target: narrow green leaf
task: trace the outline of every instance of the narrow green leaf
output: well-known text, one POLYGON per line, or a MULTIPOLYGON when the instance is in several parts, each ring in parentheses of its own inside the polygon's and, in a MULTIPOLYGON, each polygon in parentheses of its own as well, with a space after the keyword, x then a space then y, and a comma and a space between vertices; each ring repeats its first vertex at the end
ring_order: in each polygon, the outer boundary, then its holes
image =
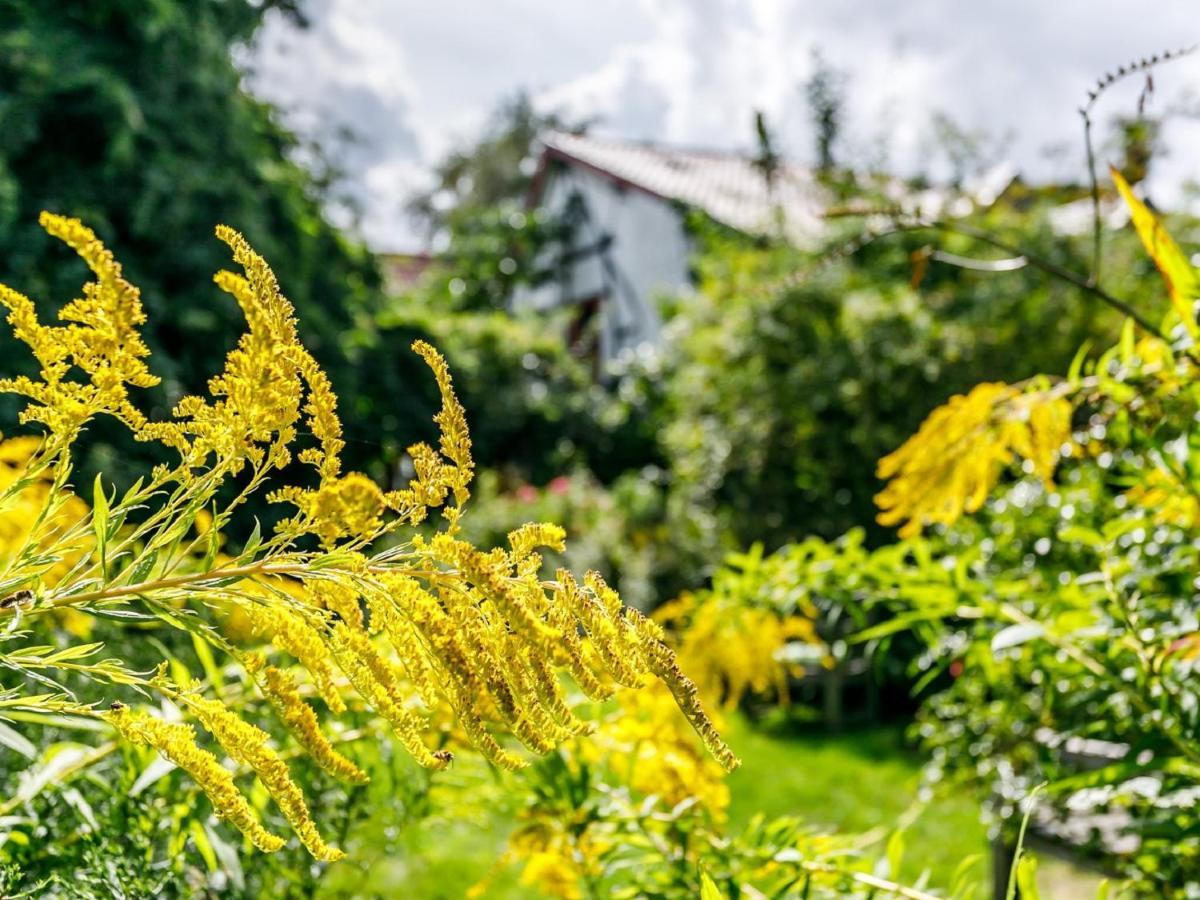
POLYGON ((0 722, 0 743, 12 750, 30 759, 36 758, 37 749, 34 744, 14 729, 0 722))
POLYGON ((102 482, 102 476, 98 473, 95 479, 93 489, 92 522, 101 562, 101 568, 107 581, 107 570, 106 549, 108 534, 108 502, 102 482))
POLYGON ((223 679, 221 671, 216 662, 208 643, 199 635, 193 632, 191 636, 197 657, 207 677, 213 687, 219 694, 223 686, 223 679))
POLYGON ((902 860, 905 848, 904 834, 902 830, 896 830, 889 838, 886 849, 886 857, 888 868, 888 877, 895 881, 899 879, 902 860))
POLYGON ((1036 857, 1023 854, 1018 863, 1016 877, 1017 883, 1020 893, 1021 900, 1039 900, 1039 894, 1036 875, 1037 865, 1036 857))

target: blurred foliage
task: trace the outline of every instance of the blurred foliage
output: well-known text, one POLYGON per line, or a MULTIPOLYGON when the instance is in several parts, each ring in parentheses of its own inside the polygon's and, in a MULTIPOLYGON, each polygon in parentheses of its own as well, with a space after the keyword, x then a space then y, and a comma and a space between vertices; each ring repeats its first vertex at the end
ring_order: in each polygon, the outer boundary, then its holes
POLYGON ((408 210, 441 248, 424 286, 426 293, 450 299, 453 310, 506 310, 517 286, 541 283, 553 273, 543 269, 542 250, 565 240, 567 225, 531 204, 539 170, 537 138, 550 130, 582 131, 583 124, 568 125, 559 114, 536 111, 528 95, 520 93, 499 105, 481 135, 470 144, 452 151, 435 167, 433 187, 411 196, 408 210))
MULTIPOLYGON (((741 560, 734 584, 745 581, 749 601, 789 610, 801 596, 845 607, 861 624, 851 644, 887 646, 898 635, 918 636, 925 649, 911 659, 911 678, 923 705, 912 734, 930 754, 928 783, 943 790, 970 786, 983 803, 994 835, 1012 844, 1028 808, 1035 828, 1097 858, 1134 896, 1187 897, 1200 890, 1200 708, 1195 683, 1200 650, 1196 571, 1200 568, 1200 454, 1195 309, 1200 283, 1187 258, 1138 199, 1127 193, 1136 229, 1168 288, 1136 306, 1161 312, 1162 328, 1145 331, 1128 319, 1116 343, 1100 354, 1079 353, 1062 377, 1041 377, 1002 387, 984 418, 960 396, 938 409, 902 448, 916 468, 888 474, 915 498, 910 540, 868 551, 855 533, 832 544, 809 540, 815 556, 785 546, 764 566, 757 550, 741 560), (1040 407, 1070 404, 1072 428, 1052 446, 1030 451, 1023 422, 1036 421, 1040 407), (992 471, 981 480, 974 475, 982 459, 992 471), (1011 444, 996 452, 997 432, 1011 444), (1035 804, 1032 795, 1043 782, 1048 785, 1035 804), (1045 452, 1056 478, 1047 479, 1045 452), (977 424, 961 430, 963 416, 977 424)), ((729 593, 714 591, 707 601, 720 604, 729 593)))
MULTIPOLYGON (((1062 371, 1084 341, 1112 341, 1121 319, 1078 290, 1027 268, 1005 273, 980 272, 940 263, 934 252, 997 257, 967 237, 912 231, 880 237, 848 255, 839 242, 816 254, 787 247, 756 245, 722 230, 701 228, 700 290, 672 305, 663 361, 645 376, 663 396, 658 412, 669 483, 664 506, 679 562, 668 583, 677 588, 699 585, 728 550, 761 542, 768 551, 810 533, 829 539, 865 523, 872 544, 886 535, 874 522, 875 462, 902 442, 940 398, 983 381, 1014 380, 1042 371, 1062 371)), ((1018 183, 1013 194, 976 219, 980 225, 1084 271, 1086 247, 1051 228, 1057 200, 1032 196, 1018 183)), ((1132 239, 1120 235, 1109 242, 1113 291, 1135 288, 1154 276, 1132 239)))
MULTIPOLYGON (((646 409, 652 401, 652 389, 615 395, 595 383, 585 365, 569 353, 554 320, 535 316, 514 316, 498 311, 455 311, 440 286, 442 275, 434 274, 431 280, 396 300, 379 318, 380 335, 389 346, 405 346, 415 338, 423 336, 437 345, 454 368, 456 385, 468 410, 476 456, 481 465, 504 473, 506 480, 527 480, 540 485, 576 468, 585 468, 607 483, 631 470, 645 466, 657 458, 656 435, 646 409)), ((436 393, 420 380, 420 364, 401 354, 391 364, 400 379, 410 385, 381 415, 386 420, 421 416, 409 435, 432 434, 427 411, 435 408, 436 393)), ((395 465, 402 465, 402 446, 390 444, 383 455, 395 465)))
MULTIPOLYGON (((241 311, 209 283, 225 256, 218 240, 195 241, 221 221, 242 230, 287 275, 284 289, 300 313, 302 337, 329 372, 337 391, 348 398, 348 428, 359 432, 400 389, 384 356, 373 355, 369 315, 381 283, 373 258, 327 223, 320 206, 329 182, 291 161, 302 147, 269 106, 248 95, 231 53, 249 43, 265 15, 296 11, 293 4, 208 0, 185 4, 130 0, 99 4, 49 4, 16 0, 0 7, 0 241, 4 279, 27 294, 65 302, 75 295, 82 268, 32 225, 41 208, 86 218, 122 254, 130 279, 141 286, 152 326, 145 337, 163 363, 163 386, 151 395, 151 411, 163 416, 183 394, 201 390, 239 334, 241 311)), ((116 476, 128 456, 148 452, 120 442, 117 430, 99 429, 97 443, 114 442, 93 457, 93 464, 116 476)), ((6 335, 2 351, 15 367, 24 363, 6 335)))

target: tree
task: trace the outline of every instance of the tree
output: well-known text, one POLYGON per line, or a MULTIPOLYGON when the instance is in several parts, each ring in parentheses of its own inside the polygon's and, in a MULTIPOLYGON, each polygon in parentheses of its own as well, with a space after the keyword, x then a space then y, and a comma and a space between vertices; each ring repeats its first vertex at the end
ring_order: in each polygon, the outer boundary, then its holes
POLYGON ((409 203, 410 213, 432 233, 452 227, 466 215, 480 210, 524 204, 536 167, 536 159, 533 155, 536 139, 547 130, 557 129, 579 131, 583 124, 570 125, 557 113, 538 112, 527 94, 521 92, 500 104, 480 138, 468 146, 452 151, 434 169, 434 187, 414 194, 409 203))
MULTIPOLYGON (((355 368, 372 343, 362 325, 381 284, 373 257, 330 225, 322 214, 323 185, 292 158, 300 143, 279 123, 273 109, 246 92, 230 51, 248 44, 267 14, 285 14, 304 24, 296 2, 118 0, 101 4, 53 4, 16 0, 0 5, 0 231, 0 277, 28 295, 62 303, 74 296, 81 278, 79 265, 34 225, 41 209, 85 217, 124 260, 128 278, 141 286, 151 326, 145 337, 160 363, 164 384, 151 395, 148 412, 161 418, 183 394, 202 389, 238 336, 241 311, 211 285, 211 274, 225 263, 217 240, 195 241, 221 221, 242 230, 286 276, 283 288, 299 311, 302 337, 325 366, 346 403, 348 431, 376 418, 391 389, 386 364, 355 368)), ((111 470, 132 451, 149 453, 114 429, 93 432, 92 466, 111 470)), ((0 349, 15 364, 24 358, 6 343, 0 349)))
POLYGON ((812 51, 813 71, 805 86, 805 90, 814 131, 816 158, 819 172, 824 175, 831 174, 835 166, 835 149, 840 135, 842 112, 844 104, 844 75, 829 64, 817 48, 812 51))

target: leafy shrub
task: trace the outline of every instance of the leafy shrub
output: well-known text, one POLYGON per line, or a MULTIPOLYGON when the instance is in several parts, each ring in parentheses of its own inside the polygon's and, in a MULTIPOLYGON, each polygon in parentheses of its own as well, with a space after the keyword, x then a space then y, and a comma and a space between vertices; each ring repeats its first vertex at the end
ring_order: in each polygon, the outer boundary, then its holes
MULTIPOLYGON (((900 448, 881 461, 880 522, 899 527, 903 542, 867 552, 857 537, 822 547, 822 564, 806 567, 794 547, 770 556, 761 583, 742 576, 754 604, 789 606, 799 597, 825 596, 863 617, 885 615, 850 638, 857 643, 879 642, 910 631, 926 643, 912 665, 917 692, 927 692, 914 734, 930 752, 929 780, 976 788, 998 836, 1014 841, 1024 813, 1048 831, 1071 835, 1121 875, 1135 896, 1187 897, 1200 889, 1197 799, 1200 793, 1200 710, 1194 685, 1200 650, 1196 597, 1200 517, 1200 446, 1192 433, 1200 411, 1195 340, 1200 278, 1161 224, 1114 173, 1118 188, 1132 209, 1134 227, 1168 285, 1162 328, 1147 330, 1130 319, 1116 344, 1094 358, 1081 351, 1065 378, 1039 376, 1010 384, 984 383, 938 407, 900 448)), ((1029 864, 1017 871, 1028 890, 1029 864)))

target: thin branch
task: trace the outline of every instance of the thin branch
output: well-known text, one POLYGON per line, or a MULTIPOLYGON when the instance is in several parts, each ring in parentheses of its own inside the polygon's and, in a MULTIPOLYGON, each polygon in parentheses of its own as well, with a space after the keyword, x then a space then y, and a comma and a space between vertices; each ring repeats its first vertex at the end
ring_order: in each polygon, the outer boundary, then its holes
MULTIPOLYGON (((1093 257, 1090 281, 1099 288, 1102 256, 1102 224, 1100 210, 1099 182, 1096 169, 1092 130, 1093 120, 1091 114, 1096 104, 1105 91, 1115 83, 1135 74, 1147 73, 1156 66, 1189 55, 1197 49, 1197 44, 1174 51, 1167 51, 1120 66, 1117 70, 1106 72, 1088 92, 1088 101, 1078 110, 1084 125, 1084 138, 1093 214, 1093 257)), ((1143 91, 1138 104, 1138 116, 1142 116, 1147 92, 1143 91)))
POLYGON ((826 213, 826 218, 858 217, 882 214, 891 216, 893 220, 889 232, 874 234, 875 239, 887 233, 901 233, 928 230, 959 234, 979 241, 1023 260, 1026 264, 1068 283, 1100 300, 1131 319, 1143 330, 1158 337, 1169 344, 1171 338, 1143 316, 1127 302, 1102 289, 1089 278, 1059 264, 1006 241, 990 232, 959 221, 935 219, 923 219, 917 216, 905 218, 899 210, 851 209, 833 210, 826 213))
POLYGON ((904 897, 908 900, 942 900, 935 895, 876 876, 863 872, 849 871, 830 864, 810 862, 806 862, 801 865, 807 871, 815 873, 847 876, 858 883, 876 890, 885 891, 894 896, 904 897))
POLYGON ((1028 259, 1022 255, 1004 259, 986 260, 963 256, 938 249, 929 254, 931 259, 961 268, 975 271, 992 272, 1002 272, 1015 271, 1026 267, 1029 263, 1028 259))

